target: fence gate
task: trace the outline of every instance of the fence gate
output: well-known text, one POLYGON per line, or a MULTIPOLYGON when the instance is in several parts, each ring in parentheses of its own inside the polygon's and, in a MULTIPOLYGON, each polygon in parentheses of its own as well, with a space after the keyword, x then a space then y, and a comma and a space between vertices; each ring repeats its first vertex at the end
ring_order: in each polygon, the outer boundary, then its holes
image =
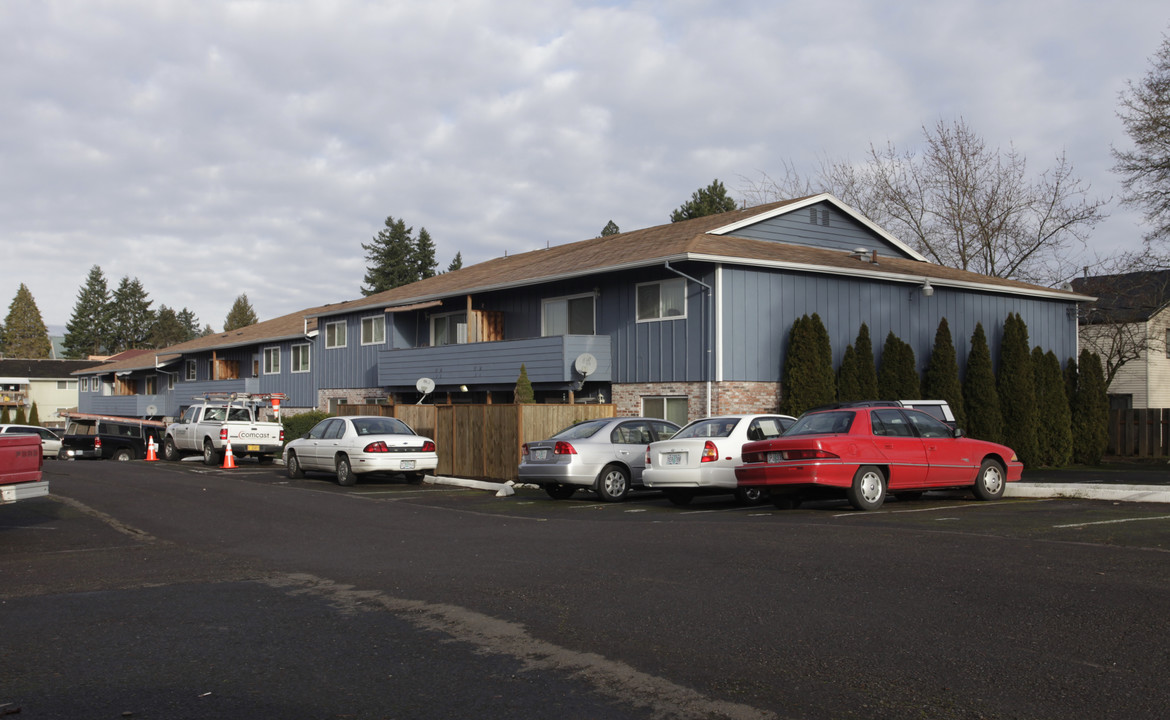
POLYGON ((1129 457, 1170 457, 1170 409, 1126 409, 1110 411, 1108 453, 1115 455, 1129 457))

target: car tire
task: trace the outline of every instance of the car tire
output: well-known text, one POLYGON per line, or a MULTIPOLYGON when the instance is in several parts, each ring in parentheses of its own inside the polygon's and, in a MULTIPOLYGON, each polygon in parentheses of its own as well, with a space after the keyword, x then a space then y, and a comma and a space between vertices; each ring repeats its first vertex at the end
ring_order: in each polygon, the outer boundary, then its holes
POLYGON ((336 475, 339 486, 347 487, 355 485, 356 477, 353 472, 350 462, 347 456, 341 455, 336 462, 336 475))
POLYGON ((58 460, 69 460, 71 459, 64 448, 58 451, 58 457, 57 455, 58 460))
POLYGON ((562 500, 570 498, 575 492, 577 488, 571 485, 552 484, 554 485, 545 485, 544 489, 551 499, 562 500))
POLYGON ((209 440, 204 442, 203 449, 203 461, 205 466, 214 467, 221 465, 222 459, 219 453, 215 449, 209 440))
POLYGON ((674 505, 680 507, 689 505, 695 497, 695 491, 688 489, 667 489, 663 491, 668 500, 674 505))
POLYGON ((181 460, 181 454, 174 442, 173 438, 167 437, 164 442, 163 447, 163 457, 165 460, 173 462, 181 460))
POLYGON ((612 464, 602 469, 597 481, 597 493, 604 502, 620 502, 625 500, 628 495, 630 487, 630 479, 629 472, 620 465, 612 464))
POLYGON ((1003 468, 996 460, 987 459, 981 464, 973 490, 975 498, 982 501, 992 501, 1002 498, 1006 485, 1006 480, 1003 468))
POLYGON ((798 509, 802 503, 802 498, 794 495, 785 495, 771 494, 771 502, 775 508, 781 510, 791 510, 798 509))
POLYGON ((765 488, 757 486, 743 486, 735 488, 735 498, 738 503, 742 505, 757 505, 766 502, 768 498, 768 492, 765 488))
POLYGON ((127 462, 134 459, 134 452, 128 449, 125 448, 117 450, 112 456, 112 460, 120 462, 127 462))
POLYGON ((856 471, 851 485, 847 492, 847 497, 850 503, 855 509, 863 511, 871 511, 880 508, 885 499, 886 491, 886 478, 881 469, 876 466, 862 466, 856 471))
POLYGON ((299 479, 304 477, 305 475, 304 471, 295 452, 289 452, 288 459, 286 465, 287 476, 292 479, 299 479))

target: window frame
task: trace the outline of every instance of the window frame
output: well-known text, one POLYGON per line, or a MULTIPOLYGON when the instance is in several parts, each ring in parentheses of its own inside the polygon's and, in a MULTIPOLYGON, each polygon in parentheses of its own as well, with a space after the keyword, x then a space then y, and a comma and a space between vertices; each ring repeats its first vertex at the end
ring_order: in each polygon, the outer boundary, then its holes
POLYGON ((193 382, 197 380, 197 361, 193 359, 188 359, 184 361, 184 381, 189 382, 193 382))
POLYGON ((338 320, 325 323, 324 333, 325 337, 325 349, 342 349, 347 347, 348 337, 348 324, 346 320, 338 320), (340 327, 340 341, 338 338, 338 333, 336 328, 340 327))
POLYGON ((361 318, 360 326, 360 345, 362 346, 386 344, 386 330, 385 315, 380 316, 366 316, 361 318), (372 332, 379 329, 381 337, 377 339, 367 339, 367 321, 372 332))
POLYGON ((684 320, 688 317, 687 282, 685 278, 679 277, 635 284, 635 317, 637 323, 684 320), (664 315, 662 299, 664 286, 681 286, 682 293, 681 298, 681 312, 677 315, 664 315), (652 317, 643 317, 642 306, 642 287, 656 286, 658 290, 658 295, 656 315, 652 317))
POLYGON ((563 335, 597 335, 597 316, 596 293, 587 292, 543 299, 541 307, 541 337, 550 337, 548 326, 548 306, 558 303, 565 303, 566 331, 563 335), (590 319, 592 330, 588 333, 574 333, 570 324, 571 316, 569 309, 569 303, 574 300, 579 300, 589 298, 591 309, 591 315, 590 319))
POLYGON ((89 377, 81 377, 80 380, 80 388, 79 392, 89 392, 89 377))
POLYGON ((295 374, 311 372, 311 343, 296 343, 291 346, 290 353, 290 373, 295 374), (299 362, 303 351, 303 366, 298 370, 298 360, 299 362))
POLYGON ((688 425, 689 413, 689 397, 685 395, 649 395, 640 397, 641 415, 644 417, 669 421, 677 424, 680 428, 688 425), (683 412, 681 422, 668 416, 671 404, 677 406, 678 402, 682 403, 683 412), (647 408, 647 401, 655 402, 662 401, 662 416, 651 413, 647 408))
POLYGON ((467 344, 468 327, 467 314, 467 310, 452 311, 454 312, 432 314, 429 318, 430 342, 430 346, 435 347, 463 344, 467 344), (458 322, 455 326, 455 338, 454 342, 446 342, 441 345, 436 343, 435 325, 436 321, 442 319, 446 320, 456 316, 463 316, 463 336, 462 340, 459 339, 458 322))
POLYGON ((269 346, 262 349, 262 375, 279 375, 281 372, 281 350, 280 346, 269 346))

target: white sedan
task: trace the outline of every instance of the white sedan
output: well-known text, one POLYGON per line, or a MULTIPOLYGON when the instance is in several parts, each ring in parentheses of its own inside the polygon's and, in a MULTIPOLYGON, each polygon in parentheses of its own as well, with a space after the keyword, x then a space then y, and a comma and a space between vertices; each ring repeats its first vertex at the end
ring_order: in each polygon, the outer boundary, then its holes
POLYGON ((407 424, 395 418, 374 416, 344 416, 323 419, 303 437, 292 441, 284 449, 284 460, 289 478, 301 478, 307 470, 335 473, 339 485, 347 486, 355 484, 357 475, 369 473, 404 473, 409 481, 420 481, 426 471, 435 472, 438 462, 435 443, 429 438, 417 435, 407 424))
POLYGON ((697 420, 687 425, 670 439, 650 444, 647 449, 642 483, 648 488, 661 489, 671 502, 677 505, 686 505, 700 492, 734 492, 739 502, 752 503, 762 501, 764 491, 757 487, 738 487, 734 468, 741 463, 741 448, 744 443, 778 437, 797 421, 793 416, 772 414, 730 415, 697 420))

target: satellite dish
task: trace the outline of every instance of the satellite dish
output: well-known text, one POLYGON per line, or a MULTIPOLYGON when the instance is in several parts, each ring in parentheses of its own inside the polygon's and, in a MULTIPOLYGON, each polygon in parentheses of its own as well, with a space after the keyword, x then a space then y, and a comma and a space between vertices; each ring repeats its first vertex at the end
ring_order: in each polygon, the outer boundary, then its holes
POLYGON ((589 353, 582 353, 575 359, 574 368, 584 376, 588 376, 596 371, 598 363, 596 357, 589 353))
POLYGON ((152 404, 145 407, 146 414, 150 416, 154 416, 158 415, 158 409, 156 405, 152 404))
POLYGON ((435 387, 435 383, 433 379, 426 377, 421 377, 416 382, 416 390, 424 395, 433 391, 435 387))

